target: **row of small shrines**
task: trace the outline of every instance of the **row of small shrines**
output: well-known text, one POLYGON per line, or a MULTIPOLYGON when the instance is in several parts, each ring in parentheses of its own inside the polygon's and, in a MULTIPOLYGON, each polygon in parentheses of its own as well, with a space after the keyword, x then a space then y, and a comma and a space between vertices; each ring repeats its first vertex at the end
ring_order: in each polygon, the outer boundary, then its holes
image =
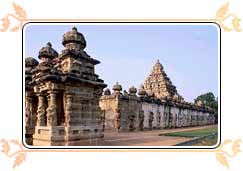
POLYGON ((119 114, 113 113, 114 117, 109 117, 113 119, 106 118, 104 127, 107 129, 122 131, 139 131, 157 129, 172 128, 176 128, 193 126, 197 126, 210 124, 214 124, 215 120, 214 116, 207 112, 198 111, 194 110, 180 108, 169 106, 158 105, 152 108, 152 104, 148 104, 144 103, 146 104, 142 104, 142 108, 145 108, 145 111, 142 110, 137 113, 133 112, 122 115, 124 116, 119 116, 119 114), (146 106, 150 106, 150 110, 146 110, 146 106), (122 119, 125 121, 123 123, 122 119))
POLYGON ((212 124, 216 121, 212 110, 199 102, 195 104, 168 98, 162 99, 157 98, 148 94, 143 88, 143 86, 139 87, 138 96, 136 95, 137 91, 135 87, 130 88, 128 94, 126 91, 121 94, 122 87, 117 83, 113 88, 113 93, 108 89, 105 90, 103 95, 100 100, 100 106, 104 113, 105 123, 105 129, 114 129, 120 131, 130 131, 152 129, 171 128, 203 125, 212 124))
MULTIPOLYGON (((214 124, 215 118, 211 110, 201 107, 197 106, 191 107, 188 105, 177 103, 170 101, 162 101, 158 99, 140 97, 129 95, 117 94, 117 91, 109 95, 104 95, 101 97, 100 104, 101 110, 102 108, 101 122, 103 126, 103 131, 107 129, 121 131, 139 131, 155 129, 172 128, 184 127, 191 126, 197 126, 210 124, 214 124)), ((38 99, 34 97, 32 93, 32 100, 26 95, 26 126, 29 126, 33 128, 32 134, 34 134, 34 127, 40 124, 38 120, 37 113, 40 108, 38 110, 38 99)), ((63 125, 59 123, 65 124, 65 116, 59 119, 57 125, 63 125)), ((43 113, 48 113, 48 109, 47 104, 42 106, 43 110, 47 111, 43 113)), ((46 122, 42 126, 49 126, 47 118, 42 121, 46 122)))
MULTIPOLYGON (((102 110, 103 116, 101 117, 104 129, 110 129, 116 125, 121 125, 117 118, 112 121, 106 115, 110 109, 114 108, 112 115, 116 117, 119 105, 127 104, 127 110, 125 109, 122 114, 127 123, 125 128, 119 130, 139 130, 157 128, 169 128, 173 127, 194 126, 199 125, 210 124, 214 123, 215 118, 214 117, 213 112, 210 108, 205 106, 200 103, 195 104, 168 98, 162 99, 157 98, 152 95, 148 95, 142 85, 139 89, 138 96, 136 95, 137 91, 135 87, 132 86, 129 90, 129 92, 124 91, 121 94, 122 87, 117 82, 113 87, 113 93, 108 89, 104 90, 103 95, 100 100, 100 105, 102 110), (118 101, 118 102, 115 106, 111 103, 115 102, 118 101), (136 105, 129 105, 129 103, 136 103, 136 105), (104 105, 105 102, 109 105, 104 105), (114 122, 113 125, 109 122, 114 122), (133 129, 136 127, 138 129, 133 129)), ((34 126, 36 125, 49 125, 47 118, 42 120, 47 123, 42 124, 40 120, 38 120, 37 115, 38 110, 44 110, 43 113, 48 113, 49 108, 48 107, 47 100, 40 103, 38 100, 45 98, 45 95, 41 96, 42 98, 37 99, 40 95, 30 91, 26 91, 26 100, 25 98, 26 106, 26 125, 34 126), (41 104, 39 108, 37 104, 41 104)), ((60 122, 64 124, 65 120, 63 116, 62 121, 58 121, 57 125, 62 125, 58 122, 60 122)), ((46 98, 49 97, 46 93, 46 98)), ((28 88, 27 84, 25 88, 28 88)), ((119 110, 121 114, 121 110, 119 109, 119 110)))
POLYGON ((178 112, 173 113, 171 112, 157 112, 155 113, 150 111, 146 113, 145 114, 142 110, 136 117, 136 115, 132 115, 127 117, 127 123, 123 124, 117 119, 111 120, 107 119, 105 123, 105 125, 106 129, 110 129, 112 130, 114 129, 120 131, 139 131, 156 129, 175 128, 194 126, 199 126, 203 125, 214 124, 214 117, 208 113, 206 113, 191 111, 182 112, 183 110, 177 108, 178 112), (118 123, 116 123, 112 124, 113 121, 118 123))
POLYGON ((124 99, 130 100, 135 98, 137 100, 143 102, 156 104, 160 105, 175 106, 180 108, 184 108, 193 110, 202 111, 206 111, 210 113, 214 112, 213 111, 211 108, 203 104, 203 102, 199 100, 194 103, 186 102, 182 97, 181 99, 178 95, 163 97, 165 98, 158 98, 150 91, 144 89, 144 85, 142 84, 139 88, 138 90, 133 86, 130 87, 128 93, 125 89, 122 93, 122 87, 118 82, 113 86, 112 90, 113 90, 112 94, 109 88, 105 89, 103 94, 103 98, 113 98, 117 96, 118 95, 124 99))

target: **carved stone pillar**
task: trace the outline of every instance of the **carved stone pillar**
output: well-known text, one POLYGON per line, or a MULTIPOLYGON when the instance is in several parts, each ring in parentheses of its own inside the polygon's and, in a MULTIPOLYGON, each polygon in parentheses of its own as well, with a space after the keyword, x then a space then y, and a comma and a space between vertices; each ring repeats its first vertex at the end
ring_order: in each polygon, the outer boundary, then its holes
POLYGON ((128 126, 129 131, 133 131, 135 128, 134 121, 135 117, 132 113, 132 115, 129 115, 128 118, 129 121, 128 126))
POLYGON ((37 117, 37 126, 43 126, 47 125, 45 123, 45 111, 46 111, 45 109, 46 107, 44 94, 40 93, 36 95, 38 96, 38 102, 37 117))
POLYGON ((92 120, 95 120, 96 118, 95 114, 96 116, 96 114, 97 113, 93 112, 93 107, 92 109, 93 106, 92 101, 89 101, 88 104, 88 108, 90 113, 91 113, 89 117, 90 118, 86 118, 90 121, 89 122, 92 120))
POLYGON ((70 94, 66 94, 66 98, 65 113, 65 124, 66 126, 70 126, 71 119, 72 107, 72 96, 74 95, 70 94))
POLYGON ((148 121, 149 129, 152 129, 153 127, 153 122, 154 118, 153 114, 154 116, 153 112, 149 112, 149 116, 148 121))
POLYGON ((138 130, 143 130, 144 128, 144 111, 139 111, 139 117, 138 130))
POLYGON ((156 118, 157 122, 156 127, 159 128, 160 128, 161 119, 161 115, 160 112, 157 112, 157 120, 156 118))
POLYGON ((116 109, 115 110, 115 115, 114 122, 114 126, 116 130, 119 130, 121 125, 120 124, 121 115, 120 114, 120 109, 118 108, 116 109))
POLYGON ((48 101, 47 116, 47 126, 56 126, 57 124, 57 103, 56 96, 57 92, 55 91, 49 91, 48 94, 49 92, 48 101))
POLYGON ((173 115, 169 110, 168 117, 168 127, 171 128, 172 127, 173 115))
POLYGON ((101 116, 102 128, 103 132, 105 129, 105 110, 101 110, 101 116))
POLYGON ((26 93, 25 100, 25 126, 30 126, 31 124, 31 112, 32 98, 27 94, 26 93))

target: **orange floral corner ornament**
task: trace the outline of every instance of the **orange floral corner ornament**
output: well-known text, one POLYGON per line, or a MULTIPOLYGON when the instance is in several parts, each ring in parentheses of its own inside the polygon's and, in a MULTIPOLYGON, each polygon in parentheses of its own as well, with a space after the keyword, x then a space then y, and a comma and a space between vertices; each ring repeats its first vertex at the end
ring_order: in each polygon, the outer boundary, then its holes
POLYGON ((229 13, 228 10, 229 12, 229 2, 227 2, 227 3, 223 5, 217 10, 216 15, 216 17, 215 15, 217 21, 222 28, 223 30, 228 32, 231 31, 235 31, 240 32, 243 30, 240 27, 240 21, 242 20, 233 13, 229 13), (226 23, 227 21, 231 21, 231 26, 227 25, 226 23))
MULTIPOLYGON (((231 12, 227 12, 229 11, 229 2, 227 2, 227 3, 221 6, 217 11, 214 20, 219 23, 219 24, 223 30, 227 32, 232 31, 240 32, 242 31, 241 24, 240 25, 241 20, 238 16, 231 12), (227 22, 229 21, 230 23, 227 22)), ((0 31, 2 32, 11 31, 15 32, 21 29, 24 23, 24 22, 28 20, 27 17, 26 11, 19 5, 13 2, 12 4, 15 12, 15 14, 11 13, 8 13, 5 17, 1 19, 2 23, 0 27, 0 31), (10 19, 12 19, 17 20, 17 24, 13 26, 9 26, 11 25, 10 19)), ((36 19, 32 19, 30 20, 34 20, 36 19)), ((213 20, 208 19, 211 21, 213 20)), ((207 19, 204 20, 207 21, 207 19)))
POLYGON ((11 13, 8 13, 5 17, 1 19, 2 23, 1 28, 0 26, 0 31, 2 32, 11 31, 15 32, 22 28, 23 25, 25 20, 26 20, 27 16, 25 10, 20 6, 13 2, 12 4, 15 12, 15 14, 11 13), (10 18, 12 18, 16 20, 17 20, 17 25, 11 26, 10 28, 10 18))
POLYGON ((0 140, 1 145, 2 144, 1 148, 1 152, 6 156, 9 158, 14 158, 13 164, 12 168, 14 169, 18 166, 23 163, 23 162, 26 158, 27 155, 25 150, 24 150, 23 146, 19 141, 15 139, 8 141, 4 139, 0 140), (14 145, 18 147, 18 150, 14 152, 10 152, 12 144, 13 145, 14 145))
POLYGON ((219 148, 215 154, 216 156, 217 161, 228 169, 230 169, 230 165, 229 160, 231 158, 235 158, 238 154, 239 153, 241 152, 240 146, 242 142, 241 138, 234 141, 227 139, 228 140, 224 140, 224 141, 219 148), (226 151, 225 148, 226 145, 230 145, 231 149, 230 151, 226 151))

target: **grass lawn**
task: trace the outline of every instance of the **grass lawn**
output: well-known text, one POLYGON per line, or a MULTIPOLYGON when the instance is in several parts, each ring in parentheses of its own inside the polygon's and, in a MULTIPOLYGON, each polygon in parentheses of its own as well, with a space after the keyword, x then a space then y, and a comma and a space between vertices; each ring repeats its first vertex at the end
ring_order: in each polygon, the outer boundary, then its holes
POLYGON ((210 128, 205 128, 196 130, 188 131, 182 131, 170 133, 160 134, 160 136, 169 136, 184 137, 197 137, 206 136, 211 134, 216 133, 218 132, 218 128, 216 127, 212 127, 210 128))
POLYGON ((218 139, 217 136, 212 137, 214 138, 208 138, 204 139, 197 143, 192 145, 193 146, 212 146, 216 144, 218 139))

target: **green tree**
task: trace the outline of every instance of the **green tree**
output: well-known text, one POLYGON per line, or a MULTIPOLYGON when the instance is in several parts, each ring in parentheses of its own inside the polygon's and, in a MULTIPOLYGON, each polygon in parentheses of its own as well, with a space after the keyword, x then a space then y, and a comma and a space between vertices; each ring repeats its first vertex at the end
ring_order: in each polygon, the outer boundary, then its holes
POLYGON ((210 107, 214 112, 214 113, 216 120, 216 124, 218 121, 217 122, 218 116, 218 97, 215 97, 213 93, 212 92, 208 92, 208 93, 203 94, 197 97, 194 101, 197 102, 199 100, 206 106, 210 107))

